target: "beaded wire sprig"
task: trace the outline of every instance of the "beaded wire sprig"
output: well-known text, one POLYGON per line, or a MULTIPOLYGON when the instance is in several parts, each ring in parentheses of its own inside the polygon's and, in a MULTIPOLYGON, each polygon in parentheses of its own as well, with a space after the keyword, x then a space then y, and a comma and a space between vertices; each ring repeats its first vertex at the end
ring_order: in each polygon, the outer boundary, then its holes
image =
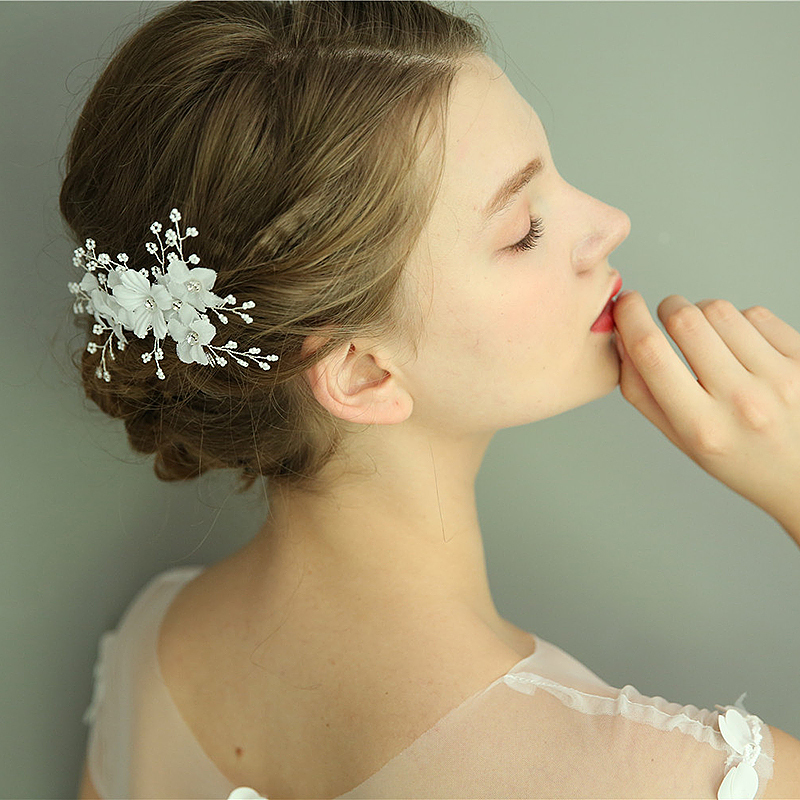
POLYGON ((198 264, 200 260, 195 253, 184 259, 182 243, 186 238, 199 235, 196 228, 188 227, 182 237, 178 223, 182 216, 176 207, 169 213, 176 230, 167 229, 164 235, 167 245, 178 250, 166 253, 160 236, 161 224, 154 221, 149 228, 157 237, 160 253, 155 242, 146 242, 146 250, 157 257, 159 264, 136 271, 129 268, 127 254, 119 253, 115 262, 105 253, 95 254, 95 240, 87 239, 85 245, 74 250, 73 264, 87 271, 81 282, 70 282, 67 287, 76 298, 72 307, 75 313, 94 315, 93 335, 109 334, 103 344, 91 340, 85 349, 91 353, 102 352, 96 376, 111 381, 105 358, 115 361, 112 340, 115 336, 117 350, 123 351, 128 343, 123 330, 129 330, 142 340, 152 331, 154 338, 154 348, 140 357, 146 364, 154 359, 157 378, 166 379, 160 363, 164 358, 162 343, 167 335, 176 342, 177 356, 185 363, 226 366, 229 358, 245 368, 252 362, 265 370, 271 369, 269 362, 279 360, 276 354, 261 355, 261 348, 254 347, 239 352, 237 342, 230 340, 225 345, 215 346, 210 344, 217 331, 207 312, 212 311, 223 325, 228 323, 227 313, 235 313, 247 324, 254 322, 247 311, 256 305, 252 300, 236 306, 237 299, 229 293, 224 299, 211 292, 218 273, 208 268, 187 266, 198 264))

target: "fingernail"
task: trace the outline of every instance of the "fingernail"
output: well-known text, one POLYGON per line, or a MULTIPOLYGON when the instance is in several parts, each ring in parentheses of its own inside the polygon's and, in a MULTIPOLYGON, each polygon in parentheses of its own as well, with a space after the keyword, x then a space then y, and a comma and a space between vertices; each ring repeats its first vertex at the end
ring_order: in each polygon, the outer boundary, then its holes
POLYGON ((623 359, 626 357, 626 352, 621 338, 618 332, 615 336, 615 342, 620 358, 623 359))

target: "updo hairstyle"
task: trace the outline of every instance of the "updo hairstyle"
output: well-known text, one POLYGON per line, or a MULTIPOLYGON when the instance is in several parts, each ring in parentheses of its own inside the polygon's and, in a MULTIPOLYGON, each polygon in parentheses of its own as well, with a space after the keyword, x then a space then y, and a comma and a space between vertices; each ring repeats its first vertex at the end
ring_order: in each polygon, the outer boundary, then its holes
MULTIPOLYGON (((167 6, 134 32, 111 57, 82 107, 67 149, 59 209, 76 243, 96 239, 98 252, 128 253, 131 268, 152 267, 144 248, 152 221, 167 221, 172 207, 180 208, 183 226, 195 226, 200 234, 184 245, 218 275, 213 292, 255 302, 252 325, 232 315, 215 337, 280 355, 270 370, 182 363, 171 340, 164 340, 163 381, 140 356, 152 348, 152 331, 144 341, 130 334, 129 345, 110 362, 111 382, 95 376, 100 356, 84 349, 76 358, 86 395, 105 413, 124 422, 131 447, 139 453, 155 454, 154 471, 164 481, 191 479, 211 469, 237 469, 243 492, 261 475, 270 483, 314 489, 316 476, 338 450, 347 425, 320 406, 304 374, 308 368, 355 336, 407 343, 415 353, 424 317, 402 282, 403 269, 427 221, 441 178, 446 113, 451 84, 465 57, 485 53, 489 35, 473 12, 470 21, 434 4, 416 1, 301 0, 288 2, 196 0, 167 6), (300 354, 305 340, 312 333, 327 339, 316 351, 300 354), (436 158, 423 164, 420 151, 433 132, 436 158)), ((85 343, 91 339, 92 318, 78 317, 85 343)))

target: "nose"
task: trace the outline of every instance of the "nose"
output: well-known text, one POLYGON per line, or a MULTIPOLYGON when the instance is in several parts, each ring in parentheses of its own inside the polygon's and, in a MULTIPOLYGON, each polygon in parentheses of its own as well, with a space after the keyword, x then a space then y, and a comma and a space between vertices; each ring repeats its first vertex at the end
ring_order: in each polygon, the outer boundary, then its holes
POLYGON ((628 214, 620 209, 613 207, 608 207, 613 209, 614 214, 617 219, 616 226, 616 230, 614 235, 611 239, 611 246, 609 249, 609 254, 619 246, 628 236, 631 230, 631 220, 628 214))
POLYGON ((588 235, 582 239, 573 251, 573 262, 576 268, 585 268, 604 260, 627 238, 631 229, 631 220, 627 213, 615 207, 602 203, 600 215, 596 217, 588 235))

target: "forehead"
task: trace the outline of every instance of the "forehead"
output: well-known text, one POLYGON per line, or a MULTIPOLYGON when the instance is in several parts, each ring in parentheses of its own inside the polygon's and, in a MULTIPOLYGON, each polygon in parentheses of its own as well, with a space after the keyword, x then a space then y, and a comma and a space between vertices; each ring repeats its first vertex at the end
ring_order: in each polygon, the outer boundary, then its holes
POLYGON ((457 214, 459 221, 473 229, 481 224, 483 207, 490 197, 510 174, 537 156, 549 160, 549 151, 543 127, 532 107, 518 92, 500 67, 491 58, 479 56, 470 60, 459 72, 453 84, 447 118, 444 169, 440 194, 441 200, 457 214))

